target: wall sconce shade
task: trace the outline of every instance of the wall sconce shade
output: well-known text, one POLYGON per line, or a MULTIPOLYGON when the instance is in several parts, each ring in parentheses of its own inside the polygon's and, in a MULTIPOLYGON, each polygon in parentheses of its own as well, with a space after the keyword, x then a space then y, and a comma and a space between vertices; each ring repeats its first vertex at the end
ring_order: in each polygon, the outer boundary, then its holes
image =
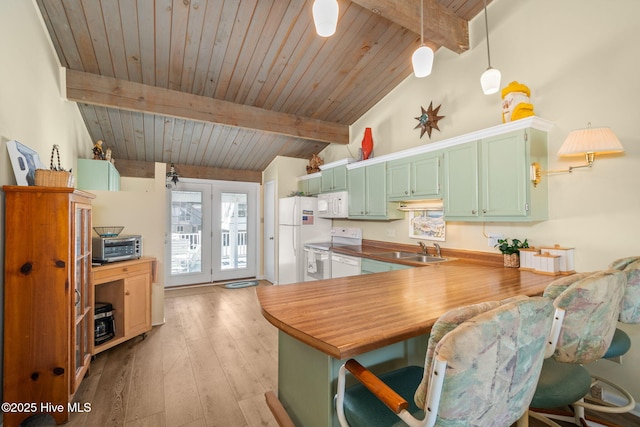
POLYGON ((615 134, 609 127, 597 128, 591 128, 590 123, 587 128, 570 132, 558 152, 559 157, 585 156, 586 164, 576 166, 572 166, 565 170, 542 171, 539 164, 535 163, 531 164, 531 179, 535 187, 540 182, 542 174, 559 173, 571 173, 574 169, 587 167, 591 167, 594 163, 596 154, 606 154, 623 152, 624 148, 615 134))
POLYGON ((337 26, 339 8, 337 0, 315 0, 312 7, 313 18, 317 34, 322 37, 329 37, 335 33, 337 26))
POLYGON ((600 128, 594 128, 588 127, 584 129, 577 130, 570 132, 563 144, 558 152, 558 156, 562 157, 573 156, 582 156, 588 153, 601 154, 623 152, 624 149, 619 140, 612 130, 608 127, 600 128))

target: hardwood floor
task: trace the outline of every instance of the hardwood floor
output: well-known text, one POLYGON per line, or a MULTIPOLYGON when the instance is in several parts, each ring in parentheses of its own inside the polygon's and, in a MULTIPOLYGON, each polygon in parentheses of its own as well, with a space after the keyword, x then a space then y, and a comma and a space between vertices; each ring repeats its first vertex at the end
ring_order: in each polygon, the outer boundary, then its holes
MULTIPOLYGON (((120 426, 133 427, 221 426, 228 427, 278 427, 266 404, 264 394, 267 390, 277 390, 277 330, 261 316, 254 288, 227 289, 223 286, 207 286, 171 290, 165 292, 165 325, 154 327, 144 340, 139 337, 97 355, 75 398, 77 402, 91 404, 91 412, 71 414, 68 427, 120 426)), ((54 425, 53 419, 46 415, 36 415, 22 425, 26 427, 54 425)), ((623 427, 640 425, 636 417, 626 419, 618 417, 617 423, 623 427)), ((537 420, 531 420, 531 427, 543 426, 537 420)), ((267 281, 258 286, 271 286, 267 281)))

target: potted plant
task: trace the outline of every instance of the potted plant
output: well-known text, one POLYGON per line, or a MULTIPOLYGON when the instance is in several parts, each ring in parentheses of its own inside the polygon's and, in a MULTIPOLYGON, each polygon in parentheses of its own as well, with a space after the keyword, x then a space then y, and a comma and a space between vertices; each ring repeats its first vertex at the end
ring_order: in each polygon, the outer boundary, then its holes
POLYGON ((497 244, 493 247, 497 247, 503 255, 504 259, 504 266, 507 267, 518 268, 520 264, 519 259, 519 250, 523 248, 528 248, 529 246, 527 239, 523 241, 516 239, 512 239, 510 243, 509 238, 504 239, 499 239, 497 244))

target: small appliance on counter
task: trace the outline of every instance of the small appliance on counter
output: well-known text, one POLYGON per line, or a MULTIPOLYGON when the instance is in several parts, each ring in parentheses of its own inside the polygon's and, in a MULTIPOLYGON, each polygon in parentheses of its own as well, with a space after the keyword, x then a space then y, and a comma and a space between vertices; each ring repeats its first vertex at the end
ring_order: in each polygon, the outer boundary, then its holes
POLYGON ((94 337, 95 345, 99 345, 104 343, 115 337, 115 323, 112 304, 101 302, 96 302, 95 305, 94 320, 95 326, 94 337))
POLYGON ((93 262, 98 263, 104 263, 134 259, 139 259, 142 255, 142 235, 119 235, 125 227, 119 226, 111 226, 109 227, 93 227, 99 237, 93 237, 92 242, 92 254, 93 262))

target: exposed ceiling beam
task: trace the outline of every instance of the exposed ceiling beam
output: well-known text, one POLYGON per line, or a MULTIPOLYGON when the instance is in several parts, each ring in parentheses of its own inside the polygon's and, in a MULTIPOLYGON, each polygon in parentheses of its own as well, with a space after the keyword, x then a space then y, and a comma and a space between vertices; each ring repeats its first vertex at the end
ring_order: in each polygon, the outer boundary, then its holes
MULTIPOLYGON (((443 46, 456 53, 463 53, 469 49, 469 43, 468 22, 459 17, 435 0, 424 0, 424 34, 425 44, 435 48, 443 46)), ((351 0, 355 3, 396 23, 419 35, 421 34, 420 0, 351 0)))
POLYGON ((248 106, 168 89, 67 69, 66 74, 66 95, 69 100, 94 105, 199 121, 270 132, 309 140, 343 144, 349 144, 349 125, 330 122, 248 106))

